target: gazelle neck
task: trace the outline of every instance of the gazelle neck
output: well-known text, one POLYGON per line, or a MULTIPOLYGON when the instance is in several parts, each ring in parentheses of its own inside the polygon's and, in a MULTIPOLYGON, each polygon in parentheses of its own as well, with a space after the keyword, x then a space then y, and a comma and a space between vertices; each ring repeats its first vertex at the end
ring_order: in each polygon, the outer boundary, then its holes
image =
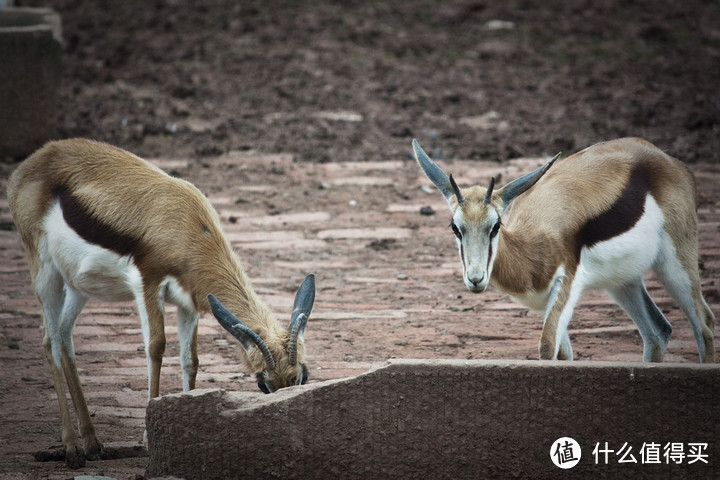
MULTIPOLYGON (((269 309, 255 293, 250 281, 245 274, 239 262, 232 262, 224 268, 219 268, 207 273, 199 290, 202 294, 204 305, 208 305, 206 295, 211 294, 221 301, 224 307, 246 326, 258 335, 269 349, 274 359, 280 358, 284 352, 288 337, 288 333, 280 324, 269 309)), ((245 348, 244 353, 252 371, 256 373, 264 371, 267 367, 261 351, 255 348, 249 351, 245 348)))
POLYGON ((277 324, 271 312, 255 293, 251 283, 242 270, 209 278, 208 285, 209 293, 216 295, 234 315, 263 338, 267 336, 269 328, 275 328, 277 324), (227 279, 226 275, 231 276, 227 279))
POLYGON ((513 296, 520 296, 545 291, 549 285, 559 265, 557 261, 552 240, 545 235, 537 234, 532 237, 518 231, 511 231, 502 226, 498 241, 498 250, 491 276, 491 284, 497 288, 513 296))
POLYGON ((267 333, 268 324, 274 327, 276 323, 271 312, 257 296, 248 278, 237 257, 229 245, 223 245, 224 254, 211 258, 198 254, 200 261, 189 264, 184 270, 180 283, 192 293, 193 301, 199 311, 209 312, 209 306, 206 295, 211 294, 218 298, 229 311, 264 339, 267 333))

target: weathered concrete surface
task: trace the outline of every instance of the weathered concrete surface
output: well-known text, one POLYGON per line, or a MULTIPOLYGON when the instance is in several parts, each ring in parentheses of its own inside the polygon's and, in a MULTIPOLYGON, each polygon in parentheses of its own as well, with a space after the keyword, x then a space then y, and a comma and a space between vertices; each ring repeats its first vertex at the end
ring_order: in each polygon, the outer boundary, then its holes
POLYGON ((288 389, 269 395, 213 389, 166 396, 149 402, 146 419, 150 451, 148 476, 172 475, 188 479, 263 478, 635 478, 715 478, 720 460, 720 367, 699 365, 586 362, 564 363, 512 361, 444 361, 394 360, 361 376, 288 389), (550 452, 553 442, 564 435, 576 439, 582 448, 581 462, 571 470, 561 470, 551 462, 550 452), (682 443, 687 454, 690 443, 707 443, 707 464, 687 458, 680 464, 667 464, 662 452, 666 443, 682 443), (621 464, 615 452, 596 464, 593 453, 596 443, 617 452, 626 442, 637 464, 621 464), (661 465, 643 463, 640 449, 651 442, 658 444, 661 465))
POLYGON ((0 8, 0 157, 25 157, 57 135, 57 109, 61 62, 61 31, 59 15, 51 9, 43 8, 0 8))

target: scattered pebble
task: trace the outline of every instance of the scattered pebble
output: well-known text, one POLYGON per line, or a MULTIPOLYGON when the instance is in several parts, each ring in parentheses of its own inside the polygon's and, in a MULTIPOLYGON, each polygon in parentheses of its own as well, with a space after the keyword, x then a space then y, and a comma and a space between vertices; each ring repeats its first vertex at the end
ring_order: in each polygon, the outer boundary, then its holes
POLYGON ((424 206, 420 208, 420 213, 421 215, 430 216, 435 214, 435 213, 434 209, 430 206, 424 206))
POLYGON ((489 21, 485 23, 485 27, 489 30, 497 31, 500 30, 512 30, 516 27, 514 22, 495 19, 489 21))

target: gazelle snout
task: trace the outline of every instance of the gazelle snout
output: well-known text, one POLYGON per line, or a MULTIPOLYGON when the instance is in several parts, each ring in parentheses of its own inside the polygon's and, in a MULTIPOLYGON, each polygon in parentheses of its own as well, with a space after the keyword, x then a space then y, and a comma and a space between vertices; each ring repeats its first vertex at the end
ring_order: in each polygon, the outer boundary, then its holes
POLYGON ((471 292, 478 293, 484 292, 488 287, 490 279, 490 268, 492 261, 492 240, 488 238, 484 227, 473 224, 468 226, 466 222, 465 227, 465 234, 462 239, 459 239, 459 252, 463 266, 463 279, 466 286, 471 292))
POLYGON ((489 279, 485 272, 475 268, 475 269, 468 268, 464 276, 464 281, 466 286, 471 292, 475 293, 479 293, 484 292, 487 288, 489 283, 489 279))

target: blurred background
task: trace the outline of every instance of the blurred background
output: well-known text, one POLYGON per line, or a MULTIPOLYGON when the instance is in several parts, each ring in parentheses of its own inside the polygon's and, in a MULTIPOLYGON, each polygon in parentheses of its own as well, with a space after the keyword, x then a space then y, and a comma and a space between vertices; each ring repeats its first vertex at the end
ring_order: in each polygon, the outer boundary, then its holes
POLYGON ((336 162, 408 158, 411 138, 417 137, 435 157, 503 161, 516 157, 573 152, 599 141, 624 136, 642 136, 685 162, 720 161, 720 4, 717 0, 574 0, 327 1, 131 0, 108 2, 93 0, 17 0, 17 7, 52 7, 62 18, 62 69, 57 132, 60 137, 85 136, 113 143, 146 157, 200 158, 238 150, 293 153, 297 161, 336 162))

